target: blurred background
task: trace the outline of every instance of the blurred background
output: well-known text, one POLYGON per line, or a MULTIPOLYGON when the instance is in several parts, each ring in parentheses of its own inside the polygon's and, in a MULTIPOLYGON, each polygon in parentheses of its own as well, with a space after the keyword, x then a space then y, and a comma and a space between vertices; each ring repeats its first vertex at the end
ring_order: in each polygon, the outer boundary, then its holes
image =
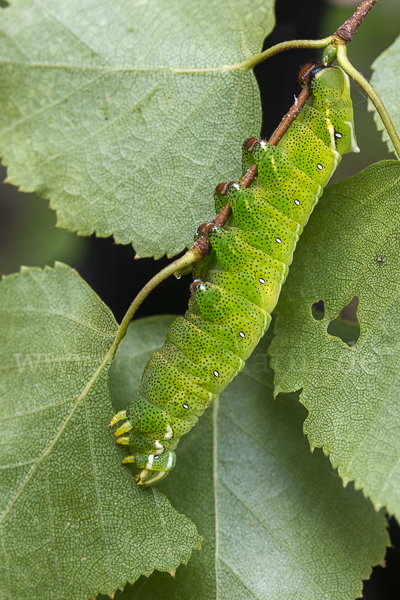
MULTIPOLYGON (((0 184, 0 276, 19 271, 21 265, 41 267, 54 264, 55 259, 64 262, 75 268, 110 308, 119 322, 138 291, 151 277, 169 262, 165 259, 155 261, 146 258, 135 261, 132 247, 115 244, 112 238, 85 238, 54 228, 56 220, 54 212, 48 208, 48 203, 30 194, 19 193, 13 186, 0 184)), ((277 0, 276 7, 277 25, 266 41, 265 48, 286 40, 304 38, 322 38, 332 33, 353 11, 358 2, 346 0, 277 0)), ((259 82, 263 106, 263 125, 262 136, 268 138, 299 92, 297 77, 300 67, 306 63, 319 58, 319 54, 303 50, 293 50, 278 55, 256 67, 255 74, 259 82), (274 91, 272 99, 270 92, 272 87, 274 91)), ((371 64, 400 34, 400 0, 380 0, 360 28, 349 48, 349 59, 368 79, 371 74, 371 64)), ((376 161, 394 157, 387 149, 375 127, 372 114, 367 111, 367 101, 360 89, 353 85, 352 94, 355 111, 356 135, 362 153, 347 155, 331 182, 349 177, 376 161)), ((394 548, 387 549, 386 566, 375 567, 371 578, 364 586, 364 600, 400 600, 400 530, 395 520, 390 518, 390 534, 394 548)), ((138 317, 152 314, 169 313, 181 314, 186 310, 190 278, 187 276, 178 281, 173 278, 163 283, 146 301, 137 314, 138 317)), ((0 181, 6 178, 6 170, 1 166, 0 181)))

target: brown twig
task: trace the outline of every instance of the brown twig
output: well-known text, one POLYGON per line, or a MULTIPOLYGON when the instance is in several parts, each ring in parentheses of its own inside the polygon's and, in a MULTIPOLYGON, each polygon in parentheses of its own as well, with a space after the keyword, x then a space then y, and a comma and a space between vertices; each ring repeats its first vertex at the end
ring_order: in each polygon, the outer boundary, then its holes
POLYGON ((269 141, 270 145, 277 145, 283 136, 287 131, 289 127, 295 119, 306 103, 310 95, 309 89, 306 85, 302 91, 297 99, 290 109, 282 119, 280 124, 271 137, 269 141))
MULTIPOLYGON (((307 101, 310 95, 308 87, 306 86, 290 109, 283 118, 281 122, 269 140, 270 145, 277 145, 307 101)), ((228 202, 212 222, 210 222, 222 227, 227 221, 231 213, 231 208, 228 202)), ((257 176, 257 167, 254 163, 247 171, 240 182, 242 186, 248 188, 257 176)), ((200 239, 195 242, 194 245, 203 255, 208 255, 210 252, 210 244, 206 236, 204 234, 200 239)))
POLYGON ((345 22, 345 23, 338 28, 333 36, 339 36, 346 44, 350 42, 353 38, 360 25, 377 0, 363 0, 352 15, 345 22))
MULTIPOLYGON (((362 22, 377 0, 363 0, 349 19, 347 19, 343 25, 338 28, 333 36, 339 44, 346 44, 350 42, 362 22)), ((272 145, 276 145, 288 129, 291 124, 306 102, 309 96, 307 85, 301 93, 299 97, 289 111, 283 118, 280 124, 268 142, 272 145)), ((227 221, 232 212, 228 202, 212 222, 219 226, 223 226, 227 221)), ((194 247, 204 255, 210 254, 210 245, 206 236, 204 235, 194 243, 194 247)), ((254 163, 248 170, 240 183, 245 187, 249 187, 257 175, 257 168, 254 163)))
MULTIPOLYGON (((336 31, 333 37, 339 45, 348 44, 353 38, 360 25, 377 0, 363 0, 351 16, 336 31)), ((294 104, 288 112, 283 118, 280 124, 268 142, 273 146, 278 143, 306 102, 309 96, 309 92, 306 86, 294 104)), ((200 252, 199 257, 210 254, 210 245, 206 236, 204 235, 194 243, 194 248, 200 252)), ((223 226, 227 221, 231 213, 230 205, 227 203, 212 222, 219 226, 223 226)), ((240 183, 245 187, 249 187, 257 175, 257 168, 254 163, 248 170, 240 183)), ((287 46, 283 44, 281 49, 290 49, 290 42, 287 46)))

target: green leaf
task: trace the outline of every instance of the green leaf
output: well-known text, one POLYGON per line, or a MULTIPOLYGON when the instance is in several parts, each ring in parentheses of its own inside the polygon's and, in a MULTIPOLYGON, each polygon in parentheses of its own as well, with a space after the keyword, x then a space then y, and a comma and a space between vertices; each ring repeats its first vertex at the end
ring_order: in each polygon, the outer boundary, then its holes
POLYGON ((400 423, 400 341, 399 333, 400 311, 400 233, 399 214, 400 192, 400 162, 385 161, 373 165, 354 177, 328 188, 309 223, 296 252, 295 260, 278 306, 277 336, 272 345, 272 365, 276 373, 276 392, 290 391, 302 388, 301 401, 310 412, 304 426, 312 448, 323 447, 345 483, 352 479, 373 502, 376 508, 386 505, 390 512, 400 515, 400 440, 398 434, 400 423), (358 315, 360 336, 353 348, 327 332, 329 324, 355 295, 359 298, 358 315), (325 317, 321 320, 314 320, 311 313, 312 304, 322 299, 325 303, 325 317))
POLYGON ((159 491, 139 490, 129 472, 120 464, 124 451, 116 445, 107 423, 113 414, 108 388, 109 349, 114 340, 117 326, 109 310, 75 272, 65 265, 57 264, 54 269, 25 269, 19 274, 4 278, 0 286, 0 358, 1 364, 0 437, 0 598, 7 600, 31 600, 35 598, 75 600, 90 598, 100 592, 109 593, 144 574, 156 569, 173 572, 180 563, 188 561, 193 547, 198 547, 200 539, 194 527, 183 515, 179 515, 159 491))
MULTIPOLYGON (((400 93, 400 35, 395 42, 376 59, 372 65, 374 72, 371 79, 371 83, 383 101, 398 134, 400 135, 400 108, 398 100, 400 93)), ((387 142, 389 150, 394 152, 394 147, 379 116, 371 102, 369 102, 369 110, 374 110, 374 117, 378 130, 383 132, 382 137, 383 141, 387 142)))
POLYGON ((259 134, 261 118, 259 90, 252 72, 243 63, 260 51, 264 37, 273 29, 273 0, 243 0, 239 3, 222 3, 218 0, 199 1, 157 0, 142 3, 135 0, 99 0, 95 3, 73 0, 66 3, 55 0, 13 0, 10 7, 1 11, 0 40, 0 84, 1 88, 0 151, 8 168, 8 180, 26 191, 36 191, 41 197, 49 199, 58 216, 58 225, 83 235, 114 236, 119 243, 132 243, 140 256, 174 254, 191 244, 198 224, 214 215, 212 192, 219 181, 237 177, 240 172, 240 149, 244 138, 259 134))
MULTIPOLYGON (((201 553, 195 553, 187 567, 178 570, 174 581, 156 572, 148 579, 143 579, 116 596, 116 600, 152 600, 211 599, 320 600, 354 600, 362 591, 361 579, 369 577, 372 565, 382 562, 388 540, 383 512, 376 513, 368 500, 350 485, 345 490, 321 451, 311 455, 301 429, 306 410, 287 396, 275 401, 272 396, 272 372, 268 367, 266 352, 270 339, 266 336, 248 361, 244 370, 205 413, 194 429, 182 438, 177 450, 177 467, 159 486, 184 513, 196 523, 205 539, 201 553)), ((148 355, 163 341, 169 321, 165 317, 146 319, 133 323, 118 352, 110 375, 115 407, 122 408, 135 391, 148 355)))

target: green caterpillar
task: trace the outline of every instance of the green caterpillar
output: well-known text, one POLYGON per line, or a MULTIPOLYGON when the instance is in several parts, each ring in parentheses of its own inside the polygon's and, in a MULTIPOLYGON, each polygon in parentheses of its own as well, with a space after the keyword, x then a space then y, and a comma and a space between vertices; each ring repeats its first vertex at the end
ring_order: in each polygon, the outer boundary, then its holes
POLYGON ((354 134, 353 113, 348 76, 339 68, 308 64, 300 74, 300 81, 309 86, 311 97, 276 147, 254 137, 246 141, 243 148, 243 167, 244 173, 255 161, 258 169, 257 179, 246 189, 237 182, 219 185, 214 196, 217 213, 227 201, 233 211, 224 228, 209 223, 204 229, 213 250, 205 261, 201 278, 192 283, 189 307, 184 317, 177 318, 170 327, 164 346, 151 357, 144 371, 139 390, 128 409, 115 415, 110 424, 127 419, 116 432, 117 442, 133 447, 134 453, 124 458, 123 463, 135 462, 141 470, 137 476, 137 484, 148 487, 164 478, 173 469, 176 460, 174 451, 182 435, 186 434, 216 397, 243 368, 247 359, 268 327, 283 284, 299 237, 326 185, 341 160, 341 154, 358 150, 354 134))

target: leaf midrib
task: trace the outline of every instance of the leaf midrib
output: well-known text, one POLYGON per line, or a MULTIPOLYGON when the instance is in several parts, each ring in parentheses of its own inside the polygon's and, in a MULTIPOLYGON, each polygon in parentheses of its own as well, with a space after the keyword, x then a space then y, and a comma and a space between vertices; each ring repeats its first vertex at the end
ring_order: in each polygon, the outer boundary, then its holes
POLYGON ((0 526, 1 526, 23 492, 40 465, 51 452, 65 430, 70 421, 83 400, 84 400, 108 363, 109 363, 113 348, 111 347, 104 357, 99 366, 78 397, 76 402, 55 436, 47 448, 37 460, 25 479, 21 484, 19 489, 3 513, 0 517, 0 526))
POLYGON ((28 68, 73 70, 91 72, 99 72, 103 74, 120 73, 161 73, 177 75, 181 74, 185 75, 215 73, 223 73, 238 70, 245 70, 250 68, 257 55, 253 55, 248 59, 242 62, 227 64, 222 64, 216 67, 174 67, 170 66, 154 67, 143 66, 139 67, 118 66, 114 67, 99 66, 79 65, 64 63, 33 63, 5 60, 0 60, 0 65, 7 65, 28 68))
POLYGON ((47 309, 36 309, 27 307, 7 308, 3 306, 0 306, 0 314, 3 313, 17 314, 20 315, 24 313, 30 313, 41 314, 58 317, 65 320, 70 321, 82 327, 90 330, 103 337, 108 338, 113 341, 115 338, 116 331, 112 332, 105 332, 94 327, 88 323, 82 322, 66 314, 54 311, 47 309))

